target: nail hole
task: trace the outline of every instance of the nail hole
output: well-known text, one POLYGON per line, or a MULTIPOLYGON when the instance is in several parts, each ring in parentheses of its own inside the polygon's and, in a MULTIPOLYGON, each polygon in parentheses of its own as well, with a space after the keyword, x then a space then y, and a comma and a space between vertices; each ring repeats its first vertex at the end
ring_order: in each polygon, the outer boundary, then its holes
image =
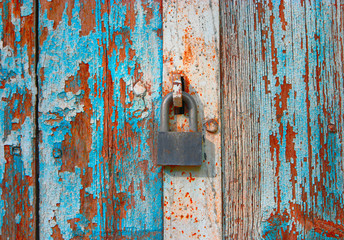
POLYGON ((60 149, 56 148, 54 148, 53 151, 53 157, 56 158, 61 158, 62 156, 62 151, 60 149))
POLYGON ((18 146, 14 146, 16 147, 12 147, 12 155, 17 156, 21 156, 21 148, 18 146))

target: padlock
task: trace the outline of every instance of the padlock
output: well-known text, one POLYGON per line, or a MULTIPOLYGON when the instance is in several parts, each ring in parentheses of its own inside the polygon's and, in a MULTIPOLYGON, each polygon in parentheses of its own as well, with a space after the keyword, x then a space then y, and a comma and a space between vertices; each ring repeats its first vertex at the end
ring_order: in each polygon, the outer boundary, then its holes
POLYGON ((158 136, 158 154, 157 165, 168 165, 191 166, 198 166, 202 164, 202 133, 197 131, 197 108, 196 103, 192 96, 185 92, 182 92, 182 98, 183 102, 187 105, 189 112, 190 132, 169 132, 169 108, 172 103, 173 97, 173 92, 166 95, 162 102, 160 119, 161 121, 160 130, 158 136))

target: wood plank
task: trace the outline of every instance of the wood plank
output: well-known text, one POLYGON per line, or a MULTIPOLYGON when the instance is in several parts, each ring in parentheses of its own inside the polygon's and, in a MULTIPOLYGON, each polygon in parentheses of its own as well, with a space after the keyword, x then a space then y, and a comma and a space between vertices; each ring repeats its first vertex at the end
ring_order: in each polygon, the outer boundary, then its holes
MULTIPOLYGON (((164 82, 163 86, 164 96, 173 89, 172 84, 172 73, 183 74, 185 81, 185 90, 195 98, 198 108, 198 130, 203 132, 203 147, 204 155, 202 167, 165 167, 164 174, 164 239, 222 239, 221 175, 221 135, 220 131, 212 133, 216 124, 220 124, 220 90, 219 67, 219 4, 217 0, 207 1, 165 0, 163 7, 163 21, 164 25, 163 32, 164 74, 163 74, 164 82)), ((170 124, 172 131, 188 131, 188 118, 178 115, 170 117, 174 120, 170 124)))
POLYGON ((223 132, 223 173, 224 239, 344 239, 343 215, 344 211, 343 146, 343 58, 344 5, 342 1, 282 1, 222 1, 221 6, 221 44, 223 132))
POLYGON ((41 0, 40 5, 40 56, 39 68, 41 89, 39 110, 42 141, 40 145, 41 191, 40 219, 41 235, 53 239, 162 239, 162 169, 156 166, 156 136, 159 120, 159 108, 161 99, 162 45, 162 15, 161 11, 162 5, 159 1, 62 1, 58 2, 41 0))
POLYGON ((35 239, 36 228, 35 227, 35 185, 36 181, 35 160, 35 106, 36 96, 35 73, 35 19, 33 2, 28 0, 20 1, 11 1, 5 0, 0 2, 0 121, 0 223, 0 239, 22 239, 26 238, 35 239))

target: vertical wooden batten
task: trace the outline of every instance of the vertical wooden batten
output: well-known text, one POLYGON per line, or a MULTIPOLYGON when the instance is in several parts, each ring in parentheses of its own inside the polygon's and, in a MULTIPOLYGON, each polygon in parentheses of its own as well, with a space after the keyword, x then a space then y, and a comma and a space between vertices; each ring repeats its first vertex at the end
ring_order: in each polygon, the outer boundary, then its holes
MULTIPOLYGON (((201 167, 165 167, 164 172, 164 239, 222 239, 221 175, 221 132, 216 130, 217 124, 221 125, 220 118, 220 91, 219 68, 219 1, 203 1, 163 0, 163 58, 164 62, 163 83, 163 96, 172 91, 172 74, 177 73, 183 75, 185 80, 185 90, 195 98, 198 108, 198 130, 203 132, 203 161, 201 167)), ((188 118, 178 115, 171 118, 171 131, 188 131, 188 118)))
POLYGON ((222 1, 220 6, 221 30, 222 107, 223 161, 223 173, 224 239, 344 239, 343 211, 344 207, 343 180, 343 87, 343 55, 344 19, 342 1, 285 1, 222 1))
POLYGON ((254 23, 253 19, 250 15, 255 7, 254 3, 244 3, 240 1, 221 1, 220 10, 220 23, 221 29, 220 34, 221 46, 220 50, 221 56, 221 99, 222 119, 223 193, 223 233, 224 239, 258 239, 259 234, 260 206, 259 177, 260 179, 260 163, 258 153, 258 117, 255 110, 256 105, 262 104, 253 94, 253 89, 261 76, 256 77, 253 73, 260 73, 265 69, 260 69, 261 65, 256 65, 255 61, 257 52, 253 52, 251 45, 256 37, 258 42, 261 37, 253 35, 249 30, 254 30, 254 23))
POLYGON ((40 93, 39 120, 42 137, 40 144, 40 234, 49 239, 162 239, 163 230, 162 197, 162 168, 156 166, 155 149, 159 117, 159 108, 161 99, 162 67, 162 4, 158 1, 85 1, 42 1, 40 3, 40 56, 39 67, 40 93))
POLYGON ((35 42, 34 7, 33 2, 28 0, 22 1, 11 1, 5 0, 0 2, 0 14, 1 18, 0 23, 0 239, 35 239, 36 235, 36 224, 35 207, 36 203, 35 192, 36 177, 35 166, 35 103, 36 99, 35 70, 35 42))

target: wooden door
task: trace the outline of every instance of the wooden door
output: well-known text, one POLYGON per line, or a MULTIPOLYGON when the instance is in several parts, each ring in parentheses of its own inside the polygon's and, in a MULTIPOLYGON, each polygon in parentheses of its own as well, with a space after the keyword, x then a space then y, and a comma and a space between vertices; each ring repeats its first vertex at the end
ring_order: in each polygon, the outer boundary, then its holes
MULTIPOLYGON (((308 239, 344 239, 344 204, 343 120, 344 3, 340 0, 280 1, 158 0, 60 0, 3 0, 0 4, 0 123, 0 239, 308 239), (183 74, 185 82, 185 90, 196 99, 198 110, 198 130, 203 132, 203 162, 201 167, 158 167, 155 162, 161 100, 172 88, 172 74, 183 74)), ((180 131, 188 129, 187 117, 174 115, 171 110, 171 129, 180 131)))
POLYGON ((343 70, 344 52, 343 48, 344 30, 344 8, 343 1, 221 1, 221 56, 223 147, 223 207, 224 216, 223 235, 225 239, 344 239, 344 214, 343 190, 344 162, 343 130, 344 114, 343 95, 344 91, 343 70))

